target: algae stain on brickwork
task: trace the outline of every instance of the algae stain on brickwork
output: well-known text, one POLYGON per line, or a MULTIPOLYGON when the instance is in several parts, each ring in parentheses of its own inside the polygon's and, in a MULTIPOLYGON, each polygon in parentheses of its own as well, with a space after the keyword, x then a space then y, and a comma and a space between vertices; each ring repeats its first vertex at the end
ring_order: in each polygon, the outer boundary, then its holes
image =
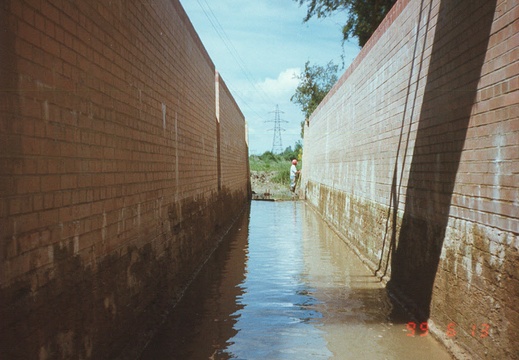
MULTIPOLYGON (((161 316, 178 298, 190 277, 216 245, 221 232, 215 234, 215 229, 222 231, 232 215, 222 216, 226 206, 235 210, 244 204, 241 195, 226 191, 219 196, 187 198, 178 209, 190 214, 181 222, 170 212, 170 220, 175 224, 172 229, 178 233, 158 234, 160 241, 144 242, 143 246, 128 245, 115 250, 111 253, 89 262, 90 257, 78 254, 77 247, 84 240, 76 230, 81 224, 71 224, 72 237, 45 249, 51 261, 48 266, 35 270, 31 277, 0 290, 0 303, 10 305, 0 308, 2 322, 0 350, 6 358, 34 358, 35 353, 40 359, 78 358, 113 359, 124 354, 128 355, 142 347, 161 320, 161 316), (23 324, 32 324, 34 331, 26 331, 23 324), (110 339, 100 334, 114 334, 110 339)), ((103 225, 99 230, 99 240, 110 241, 106 228, 107 213, 100 217, 103 225)), ((62 237, 66 237, 67 227, 62 226, 50 231, 62 237)), ((129 212, 120 210, 116 215, 119 222, 129 222, 124 215, 129 212)), ((126 225, 114 224, 118 231, 124 231, 126 225)))
POLYGON ((392 249, 388 250, 389 244, 385 245, 386 252, 384 250, 384 239, 389 242, 388 235, 396 225, 395 233, 399 233, 401 217, 395 217, 397 223, 393 224, 393 220, 387 216, 387 208, 379 204, 372 203, 337 189, 330 188, 325 185, 309 181, 307 185, 308 199, 316 199, 317 205, 313 204, 326 222, 342 234, 342 238, 353 247, 358 254, 363 256, 366 262, 374 271, 383 270, 382 276, 387 276, 391 273, 388 267, 389 255, 385 255, 392 249), (318 189, 318 196, 314 196, 316 189, 318 189))
POLYGON ((487 338, 479 339, 482 344, 491 343, 493 350, 487 355, 495 355, 500 351, 506 353, 507 349, 513 349, 516 343, 512 323, 506 320, 509 316, 510 309, 506 301, 514 294, 519 294, 519 288, 513 280, 516 275, 507 272, 506 268, 511 265, 516 270, 517 260, 510 256, 519 249, 507 246, 515 235, 505 234, 499 230, 458 219, 450 221, 447 230, 448 241, 444 243, 441 260, 441 270, 438 275, 434 292, 436 297, 440 298, 444 302, 434 301, 432 305, 439 324, 456 324, 457 340, 469 343, 474 341, 474 334, 480 336, 482 324, 486 324, 489 334, 487 338), (453 308, 444 315, 437 310, 439 306, 443 306, 451 301, 456 301, 462 305, 463 311, 453 308))

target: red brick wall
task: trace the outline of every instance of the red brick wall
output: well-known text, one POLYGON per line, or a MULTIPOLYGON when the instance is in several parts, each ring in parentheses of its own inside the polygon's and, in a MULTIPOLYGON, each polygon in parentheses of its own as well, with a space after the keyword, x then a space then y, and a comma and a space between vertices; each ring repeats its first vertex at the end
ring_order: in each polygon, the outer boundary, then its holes
POLYGON ((518 195, 519 82, 518 41, 519 5, 505 0, 456 1, 430 0, 421 2, 399 1, 349 69, 313 115, 305 132, 303 184, 307 199, 344 238, 352 244, 369 265, 388 281, 388 288, 405 302, 419 321, 428 319, 431 327, 449 346, 474 358, 508 358, 519 352, 515 335, 519 329, 519 308, 516 299, 519 294, 518 252, 519 244, 518 195), (484 333, 488 324, 489 336, 484 333))
POLYGON ((245 119, 243 115, 222 78, 217 74, 216 79, 216 83, 218 98, 217 119, 220 129, 221 173, 221 186, 231 192, 238 192, 248 191, 249 178, 242 175, 249 172, 248 157, 246 162, 243 161, 243 152, 248 153, 247 139, 244 135, 246 131, 245 119), (235 120, 240 118, 240 122, 235 120))
POLYGON ((225 114, 219 138, 232 137, 234 143, 218 145, 218 129, 215 111, 215 69, 178 0, 124 1, 13 0, 3 1, 0 7, 0 102, 0 197, 0 260, 1 307, 0 350, 5 358, 112 358, 124 352, 135 350, 158 321, 166 306, 174 302, 193 273, 217 243, 218 237, 248 199, 248 177, 244 120, 228 92, 223 95, 225 114), (218 186, 218 156, 222 159, 222 188, 218 186), (236 165, 229 176, 227 163, 232 159, 236 165))

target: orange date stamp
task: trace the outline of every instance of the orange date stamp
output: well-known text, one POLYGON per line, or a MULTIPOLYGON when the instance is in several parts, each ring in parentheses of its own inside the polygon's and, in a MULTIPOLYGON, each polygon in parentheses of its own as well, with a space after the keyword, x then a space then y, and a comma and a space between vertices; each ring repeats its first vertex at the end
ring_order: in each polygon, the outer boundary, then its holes
MULTIPOLYGON (((407 331, 406 336, 411 337, 419 336, 420 337, 426 337, 429 333, 429 327, 428 322, 423 322, 419 323, 415 322, 408 322, 406 325, 406 329, 407 331)), ((486 323, 480 324, 472 324, 470 334, 474 337, 485 338, 490 336, 490 325, 486 323)), ((447 325, 447 328, 445 334, 448 337, 457 337, 457 323, 452 322, 447 325)))

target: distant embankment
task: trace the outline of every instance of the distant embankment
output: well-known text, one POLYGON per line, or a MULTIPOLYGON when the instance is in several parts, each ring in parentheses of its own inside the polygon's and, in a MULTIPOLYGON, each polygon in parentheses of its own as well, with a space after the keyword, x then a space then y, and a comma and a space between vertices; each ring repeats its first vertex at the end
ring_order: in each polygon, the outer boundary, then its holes
POLYGON ((53 1, 3 1, 0 7, 0 94, 1 110, 0 195, 0 285, 0 357, 7 359, 113 359, 142 345, 167 306, 172 304, 236 215, 240 213, 250 196, 245 120, 199 39, 178 0, 134 1, 53 1))
POLYGON ((519 6, 516 2, 503 0, 434 0, 414 1, 402 0, 397 3, 355 61, 314 114, 305 129, 303 187, 307 199, 342 236, 353 245, 379 275, 388 278, 388 288, 407 304, 420 322, 430 319, 429 325, 448 345, 468 352, 472 358, 514 358, 519 352, 517 337, 519 330, 519 255, 518 185, 519 181, 519 101, 518 22, 519 6))

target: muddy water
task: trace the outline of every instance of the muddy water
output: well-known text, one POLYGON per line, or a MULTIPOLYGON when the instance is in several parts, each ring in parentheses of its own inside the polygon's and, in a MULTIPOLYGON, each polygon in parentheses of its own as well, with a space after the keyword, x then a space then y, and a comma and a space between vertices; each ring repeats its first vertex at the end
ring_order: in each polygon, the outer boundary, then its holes
POLYGON ((409 320, 403 311, 393 304, 380 283, 341 240, 302 202, 252 202, 250 213, 244 214, 189 288, 182 300, 175 308, 160 331, 143 353, 141 359, 397 359, 450 359, 449 354, 429 335, 411 337, 405 325, 409 320))

